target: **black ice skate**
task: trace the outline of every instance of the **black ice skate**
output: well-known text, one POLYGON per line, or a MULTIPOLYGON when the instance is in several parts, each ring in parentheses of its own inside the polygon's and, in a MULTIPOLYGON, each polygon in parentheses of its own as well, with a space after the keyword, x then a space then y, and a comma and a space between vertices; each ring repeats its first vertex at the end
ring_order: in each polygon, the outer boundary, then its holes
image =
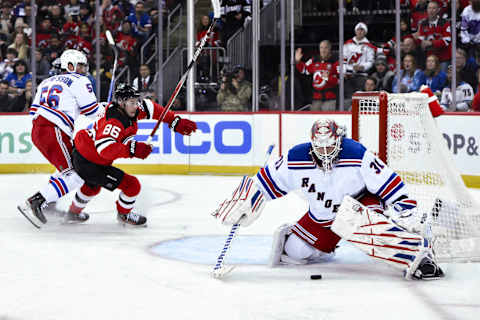
POLYGON ((65 213, 64 219, 64 223, 81 223, 85 222, 89 219, 89 215, 86 213, 82 212, 78 213, 74 213, 74 212, 69 211, 65 213))
POLYGON ((121 223, 125 225, 140 226, 146 226, 146 224, 147 218, 142 215, 136 213, 132 211, 133 212, 131 212, 127 214, 123 214, 117 213, 117 220, 121 223))
POLYGON ((444 277, 445 276, 442 270, 433 260, 428 257, 424 257, 421 261, 418 267, 412 275, 413 280, 414 279, 421 280, 436 280, 444 277))
POLYGON ((18 205, 17 207, 21 214, 36 227, 39 228, 41 224, 45 224, 47 221, 42 211, 47 205, 45 198, 38 192, 26 200, 25 203, 18 205))

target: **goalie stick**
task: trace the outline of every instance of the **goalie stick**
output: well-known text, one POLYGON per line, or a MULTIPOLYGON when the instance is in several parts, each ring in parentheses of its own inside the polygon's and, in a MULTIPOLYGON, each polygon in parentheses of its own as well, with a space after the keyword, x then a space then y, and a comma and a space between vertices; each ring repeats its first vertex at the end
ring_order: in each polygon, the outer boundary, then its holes
POLYGON ((163 120, 166 114, 170 109, 172 105, 180 91, 196 61, 201 52, 205 45, 210 33, 212 32, 214 26, 221 15, 220 10, 220 5, 219 0, 211 0, 212 5, 214 12, 214 16, 210 25, 207 31, 204 36, 201 40, 194 54, 192 59, 188 65, 186 70, 180 79, 175 88, 159 118, 147 140, 146 143, 150 144, 160 124, 163 120))
POLYGON ((113 67, 111 80, 109 90, 107 101, 107 102, 111 102, 113 91, 115 84, 115 74, 117 66, 118 58, 118 51, 115 45, 115 43, 112 35, 110 31, 111 30, 107 30, 105 34, 108 42, 114 52, 114 62, 113 67))
MULTIPOLYGON (((239 228, 241 224, 242 218, 240 220, 235 224, 233 224, 231 229, 228 235, 223 248, 219 256, 218 257, 215 265, 212 272, 212 276, 217 279, 220 279, 229 274, 236 266, 228 266, 224 265, 225 257, 231 245, 232 241, 236 235, 239 228)), ((269 159, 276 144, 272 144, 267 148, 266 158, 264 163, 264 167, 266 166, 269 159)))

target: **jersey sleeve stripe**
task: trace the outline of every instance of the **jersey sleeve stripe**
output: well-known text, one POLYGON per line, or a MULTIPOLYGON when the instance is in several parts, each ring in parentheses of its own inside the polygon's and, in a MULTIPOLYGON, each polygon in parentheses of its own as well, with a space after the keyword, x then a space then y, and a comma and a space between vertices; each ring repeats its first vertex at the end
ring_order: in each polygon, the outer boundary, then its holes
POLYGON ((397 175, 395 175, 395 177, 383 190, 379 195, 382 199, 400 184, 402 183, 401 178, 397 175))
POLYGON ((84 106, 80 107, 80 110, 85 110, 83 109, 89 108, 89 107, 94 105, 98 103, 95 101, 93 102, 88 104, 84 106))
POLYGON ((82 109, 80 113, 84 115, 91 115, 95 113, 98 109, 98 103, 94 103, 94 104, 87 108, 83 109, 82 109))
POLYGON ((382 198, 383 201, 386 202, 395 194, 401 189, 404 187, 404 183, 402 182, 399 183, 394 189, 383 197, 382 198))
POLYGON ((98 153, 100 153, 107 147, 117 142, 116 141, 116 140, 112 138, 103 138, 105 139, 101 139, 95 142, 95 146, 97 150, 98 153))
POLYGON ((395 178, 395 177, 399 176, 395 173, 392 173, 391 175, 384 184, 380 187, 376 193, 377 196, 381 196, 380 195, 395 178))
POLYGON ((259 172, 258 174, 257 172, 257 177, 265 188, 273 200, 281 197, 286 194, 285 192, 281 190, 276 188, 276 185, 266 172, 264 168, 261 168, 259 172))
POLYGON ((284 191, 280 188, 278 186, 275 182, 271 175, 268 167, 266 167, 264 168, 267 175, 270 180, 277 191, 281 193, 282 195, 286 195, 288 193, 284 191))
POLYGON ((62 122, 73 130, 74 124, 74 120, 64 113, 60 111, 53 109, 47 106, 42 105, 31 105, 42 109, 43 109, 52 114, 58 117, 62 122))

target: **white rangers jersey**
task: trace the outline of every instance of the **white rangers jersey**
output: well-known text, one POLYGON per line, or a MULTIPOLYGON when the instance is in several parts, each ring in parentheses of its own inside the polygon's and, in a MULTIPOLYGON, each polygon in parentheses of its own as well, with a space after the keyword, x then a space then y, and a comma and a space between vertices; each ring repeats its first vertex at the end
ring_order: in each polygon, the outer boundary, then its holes
POLYGON ((74 127, 74 123, 80 114, 90 117, 94 117, 99 109, 91 81, 86 76, 76 73, 68 73, 54 76, 53 76, 42 81, 38 87, 30 109, 30 114, 34 116, 34 120, 39 114, 56 125, 69 136, 72 137, 74 127))
POLYGON ((444 110, 457 111, 469 111, 473 100, 474 95, 474 91, 471 85, 467 83, 462 81, 458 85, 456 89, 456 104, 455 108, 452 108, 453 99, 450 87, 445 87, 442 91, 440 102, 441 105, 444 110))
POLYGON ((311 143, 306 143, 298 145, 289 150, 287 157, 282 156, 259 171, 256 176, 258 186, 268 201, 281 197, 294 190, 300 189, 309 201, 309 214, 313 220, 323 223, 334 219, 342 201, 346 194, 356 198, 368 191, 381 199, 384 204, 388 205, 402 196, 407 196, 406 186, 397 174, 369 151, 361 144, 351 139, 343 138, 340 154, 331 171, 326 173, 317 166, 311 155, 311 143))

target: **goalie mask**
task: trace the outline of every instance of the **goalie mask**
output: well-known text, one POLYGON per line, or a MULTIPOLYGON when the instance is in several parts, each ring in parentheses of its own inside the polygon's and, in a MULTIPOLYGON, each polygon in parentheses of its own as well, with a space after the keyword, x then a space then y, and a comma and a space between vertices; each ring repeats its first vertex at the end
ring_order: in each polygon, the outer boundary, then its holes
POLYGON ((345 134, 345 129, 337 125, 335 121, 328 119, 326 120, 318 120, 314 122, 311 131, 311 142, 313 155, 314 159, 321 161, 321 166, 324 171, 329 171, 332 169, 332 165, 338 156, 341 149, 341 145, 342 139, 345 134))

